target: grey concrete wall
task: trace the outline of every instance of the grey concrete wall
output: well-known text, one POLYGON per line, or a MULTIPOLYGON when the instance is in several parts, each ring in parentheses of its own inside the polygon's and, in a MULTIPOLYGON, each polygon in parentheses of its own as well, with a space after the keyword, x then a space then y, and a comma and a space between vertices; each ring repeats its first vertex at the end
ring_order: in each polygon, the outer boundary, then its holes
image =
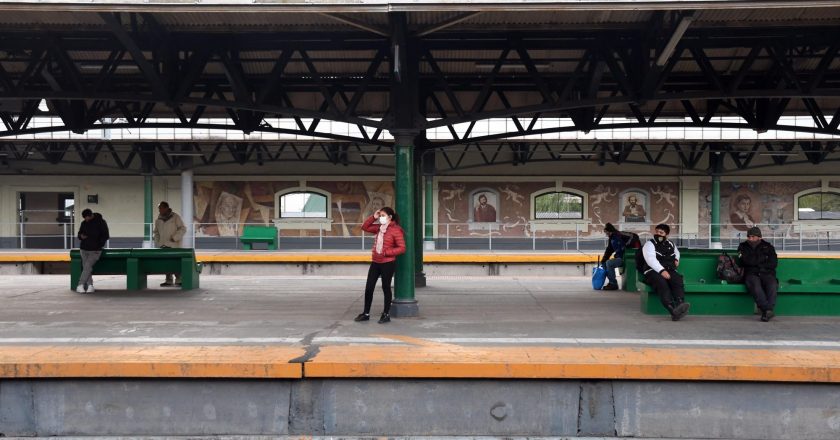
POLYGON ((240 435, 397 436, 531 436, 747 439, 840 439, 840 386, 827 384, 791 384, 628 381, 358 380, 241 381, 237 380, 102 380, 58 380, 0 381, 0 436, 179 436, 240 435))

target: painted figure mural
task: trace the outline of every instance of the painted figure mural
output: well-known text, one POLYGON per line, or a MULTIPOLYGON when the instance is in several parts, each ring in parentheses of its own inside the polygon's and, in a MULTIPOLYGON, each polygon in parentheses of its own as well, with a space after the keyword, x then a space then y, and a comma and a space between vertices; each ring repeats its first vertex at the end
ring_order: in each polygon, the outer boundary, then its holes
POLYGON ((474 194, 473 199, 474 212, 473 215, 473 221, 481 223, 486 222, 497 222, 497 214, 495 206, 497 203, 497 198, 495 194, 491 192, 481 192, 474 194))
POLYGON ((627 192, 622 199, 623 208, 622 213, 623 221, 629 223, 643 223, 647 222, 646 218, 647 214, 645 207, 648 198, 638 192, 627 192))

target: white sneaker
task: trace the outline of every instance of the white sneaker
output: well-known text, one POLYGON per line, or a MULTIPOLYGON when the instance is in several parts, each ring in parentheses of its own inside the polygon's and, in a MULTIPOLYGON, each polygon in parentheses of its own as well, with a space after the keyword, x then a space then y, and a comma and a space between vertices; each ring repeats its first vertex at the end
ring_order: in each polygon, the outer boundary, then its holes
POLYGON ((85 289, 83 285, 78 285, 76 289, 74 290, 78 293, 86 293, 85 289))
POLYGON ((92 284, 88 286, 87 289, 85 293, 94 293, 95 291, 95 289, 93 285, 92 284))

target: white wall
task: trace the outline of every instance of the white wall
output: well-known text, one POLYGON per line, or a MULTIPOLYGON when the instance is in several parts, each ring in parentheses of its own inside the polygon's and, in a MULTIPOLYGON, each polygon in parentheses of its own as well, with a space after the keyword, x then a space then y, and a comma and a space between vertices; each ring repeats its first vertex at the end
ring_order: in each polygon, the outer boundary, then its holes
MULTIPOLYGON (((76 196, 77 206, 77 217, 83 209, 89 208, 102 214, 108 223, 113 235, 142 237, 143 231, 144 177, 138 176, 0 176, 0 236, 17 236, 17 193, 25 191, 60 191, 73 192, 76 196), (98 194, 99 204, 87 204, 87 195, 98 194)), ((162 200, 167 200, 174 209, 180 209, 181 198, 179 176, 153 178, 153 200, 155 204, 162 200)))

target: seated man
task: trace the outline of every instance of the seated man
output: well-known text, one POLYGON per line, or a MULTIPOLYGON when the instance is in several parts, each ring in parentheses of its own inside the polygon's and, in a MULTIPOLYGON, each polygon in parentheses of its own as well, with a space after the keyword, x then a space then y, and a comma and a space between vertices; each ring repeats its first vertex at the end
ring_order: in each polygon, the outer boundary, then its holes
POLYGON ((760 320, 766 323, 775 316, 773 310, 775 305, 778 287, 778 281, 776 277, 776 268, 778 264, 777 254, 773 245, 763 239, 759 227, 751 227, 747 232, 747 241, 742 242, 738 248, 739 258, 744 271, 744 282, 750 294, 754 297, 756 304, 762 313, 760 320))
POLYGON ((680 253, 676 246, 667 238, 670 231, 669 225, 660 224, 655 227, 654 238, 647 242, 642 249, 643 260, 637 260, 637 268, 643 275, 643 279, 646 284, 651 285, 665 308, 670 312, 673 321, 678 321, 688 314, 690 304, 684 301, 685 292, 683 278, 676 270, 679 265, 680 253))
POLYGON ((639 247, 638 236, 634 233, 619 231, 611 223, 607 223, 603 230, 608 237, 608 244, 604 254, 601 260, 601 265, 605 267, 608 281, 608 284, 603 287, 603 290, 618 290, 618 286, 616 278, 615 269, 623 266, 623 260, 626 247, 630 246, 637 248, 639 247), (609 258, 614 255, 613 259, 609 258))

